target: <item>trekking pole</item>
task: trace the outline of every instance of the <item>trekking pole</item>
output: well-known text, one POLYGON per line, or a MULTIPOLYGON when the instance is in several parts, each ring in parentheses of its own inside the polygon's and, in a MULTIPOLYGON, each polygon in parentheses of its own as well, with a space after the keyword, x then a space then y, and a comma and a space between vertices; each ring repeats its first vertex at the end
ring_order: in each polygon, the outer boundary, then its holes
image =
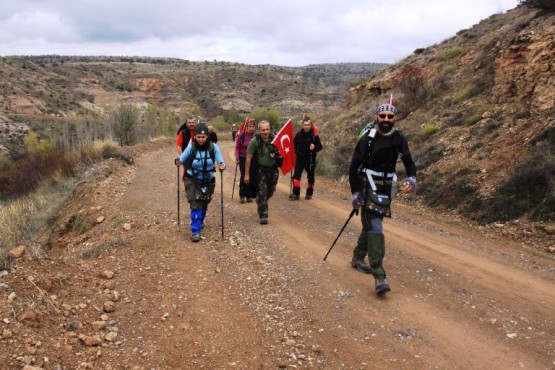
POLYGON ((221 181, 220 179, 221 185, 221 229, 222 241, 224 238, 224 214, 223 199, 224 195, 223 190, 223 170, 220 169, 220 175, 221 181))
POLYGON ((237 162, 236 165, 234 178, 232 192, 231 200, 233 200, 235 184, 236 183, 237 171, 239 164, 239 162, 237 162))
POLYGON ((178 158, 175 162, 176 163, 177 171, 177 212, 178 226, 180 226, 180 188, 179 184, 180 180, 180 166, 177 165, 178 158))
POLYGON ((354 207, 347 220, 343 226, 339 233, 334 241, 323 259, 325 261, 327 257, 331 251, 337 241, 347 225, 355 213, 358 214, 358 209, 354 209, 354 207))

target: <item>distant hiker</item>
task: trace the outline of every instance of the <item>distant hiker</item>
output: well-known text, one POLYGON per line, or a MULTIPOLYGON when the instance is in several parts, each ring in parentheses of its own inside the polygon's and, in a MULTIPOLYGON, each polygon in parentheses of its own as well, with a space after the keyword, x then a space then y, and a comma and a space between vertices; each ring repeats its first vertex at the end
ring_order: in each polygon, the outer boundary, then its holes
POLYGON ((188 116, 185 123, 181 125, 177 132, 176 148, 179 156, 191 142, 194 141, 195 135, 195 128, 197 124, 197 119, 193 116, 188 116))
POLYGON ((234 123, 233 123, 231 128, 232 136, 232 141, 235 141, 236 139, 236 137, 238 129, 236 124, 234 123))
POLYGON ((215 175, 216 165, 222 172, 225 168, 225 164, 218 146, 208 140, 208 129, 205 124, 201 123, 196 128, 195 141, 184 150, 180 157, 176 159, 176 166, 182 164, 186 166, 185 181, 185 188, 187 199, 190 205, 190 219, 191 239, 194 243, 200 241, 200 232, 203 227, 207 209, 215 189, 215 175))
POLYGON ((408 176, 404 183, 403 191, 407 193, 413 192, 416 186, 416 167, 409 150, 407 138, 395 127, 396 109, 392 104, 385 103, 378 106, 374 125, 364 133, 357 143, 352 158, 349 169, 349 182, 352 195, 352 205, 354 209, 362 208, 361 216, 362 230, 355 248, 351 262, 352 266, 362 272, 373 274, 375 281, 375 291, 379 296, 391 290, 386 281, 386 273, 382 265, 385 254, 385 242, 382 223, 384 217, 391 217, 390 204, 395 196, 397 188, 397 176, 395 171, 397 159, 400 155, 408 176), (369 259, 369 266, 364 261, 367 254, 369 259))
POLYGON ((217 135, 212 125, 209 125, 208 128, 209 136, 209 140, 213 143, 217 143, 218 139, 217 135))
POLYGON ((247 151, 248 146, 255 135, 255 119, 247 121, 246 127, 243 131, 239 133, 235 142, 235 158, 237 163, 239 163, 240 173, 241 174, 239 187, 240 203, 251 202, 256 195, 258 180, 258 168, 256 160, 256 157, 252 157, 250 167, 249 176, 251 181, 248 185, 244 182, 247 151))
POLYGON ((247 153, 244 180, 246 184, 251 184, 250 171, 254 155, 258 163, 258 175, 257 196, 256 200, 257 204, 257 210, 260 220, 260 224, 264 225, 268 223, 268 201, 274 194, 279 177, 278 167, 281 166, 282 159, 276 147, 271 144, 273 137, 271 134, 269 121, 263 120, 258 123, 259 133, 252 139, 247 148, 247 153))
POLYGON ((315 180, 316 154, 322 149, 322 145, 317 130, 315 130, 313 122, 307 117, 305 117, 302 124, 302 127, 295 136, 294 143, 296 159, 293 177, 293 189, 292 193, 289 197, 290 200, 297 200, 300 198, 301 182, 301 178, 303 170, 307 172, 308 183, 305 198, 308 200, 312 198, 314 190, 315 180))

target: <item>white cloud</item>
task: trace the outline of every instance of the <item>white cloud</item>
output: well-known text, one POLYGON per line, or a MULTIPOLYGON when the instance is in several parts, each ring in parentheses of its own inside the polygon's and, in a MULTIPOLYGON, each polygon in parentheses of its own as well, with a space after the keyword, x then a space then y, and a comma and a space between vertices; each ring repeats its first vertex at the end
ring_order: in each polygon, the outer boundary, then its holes
POLYGON ((468 28, 491 15, 513 8, 518 4, 518 0, 466 0, 462 2, 450 2, 443 0, 398 0, 394 3, 374 0, 268 0, 264 1, 250 0, 223 1, 219 0, 159 0, 155 2, 139 2, 128 0, 10 0, 0 3, 0 55, 39 54, 83 55, 130 55, 175 57, 192 60, 222 60, 252 64, 303 65, 328 62, 394 62, 412 53, 416 48, 429 46, 452 36, 461 29, 468 28))

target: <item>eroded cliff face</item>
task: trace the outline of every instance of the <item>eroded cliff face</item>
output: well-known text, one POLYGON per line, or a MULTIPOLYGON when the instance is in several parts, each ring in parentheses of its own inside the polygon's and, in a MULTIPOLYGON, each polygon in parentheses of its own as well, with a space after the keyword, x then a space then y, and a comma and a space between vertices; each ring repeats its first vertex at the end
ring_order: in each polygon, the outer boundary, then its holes
MULTIPOLYGON (((359 108, 368 117, 377 103, 385 101, 393 94, 402 118, 397 125, 411 140, 411 148, 424 184, 448 198, 455 188, 469 197, 490 198, 503 182, 515 174, 515 169, 528 163, 535 148, 539 147, 547 153, 546 158, 554 157, 555 112, 555 14, 542 13, 522 6, 508 12, 492 16, 469 29, 459 31, 456 36, 425 49, 417 49, 415 53, 363 83, 350 89, 348 98, 351 109, 359 108), (420 84, 419 88, 408 89, 403 83, 416 76, 420 84), (434 133, 425 132, 431 126, 436 127, 434 133)), ((460 200, 454 199, 447 207, 459 208, 460 200)), ((555 187, 552 178, 546 188, 555 187)), ((547 186, 543 183, 531 186, 547 186)))
POLYGON ((532 114, 547 114, 552 113, 555 106, 555 16, 545 17, 536 18, 513 39, 508 47, 501 50, 496 61, 497 71, 492 94, 498 104, 506 104, 507 110, 511 113, 518 113, 518 110, 528 110, 532 114))

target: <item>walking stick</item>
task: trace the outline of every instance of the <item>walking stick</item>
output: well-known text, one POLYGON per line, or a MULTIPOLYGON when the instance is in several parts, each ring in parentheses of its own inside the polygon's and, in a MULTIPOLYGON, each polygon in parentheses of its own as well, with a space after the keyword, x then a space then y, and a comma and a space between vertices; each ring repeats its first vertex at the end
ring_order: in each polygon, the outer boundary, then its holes
POLYGON ((220 169, 221 181, 220 179, 221 185, 221 229, 222 241, 224 237, 224 214, 223 199, 224 195, 223 190, 223 170, 220 169))
POLYGON ((358 209, 354 209, 354 207, 347 220, 340 231, 336 238, 329 249, 325 256, 323 260, 325 261, 327 257, 331 251, 338 239, 351 219, 355 213, 358 214, 358 209))
POLYGON ((231 200, 233 200, 235 184, 236 183, 237 171, 239 164, 239 162, 237 162, 236 165, 234 178, 232 192, 231 200))
POLYGON ((178 226, 180 226, 180 188, 179 184, 180 180, 180 166, 177 165, 179 159, 176 159, 175 164, 176 162, 177 168, 177 210, 178 226))

